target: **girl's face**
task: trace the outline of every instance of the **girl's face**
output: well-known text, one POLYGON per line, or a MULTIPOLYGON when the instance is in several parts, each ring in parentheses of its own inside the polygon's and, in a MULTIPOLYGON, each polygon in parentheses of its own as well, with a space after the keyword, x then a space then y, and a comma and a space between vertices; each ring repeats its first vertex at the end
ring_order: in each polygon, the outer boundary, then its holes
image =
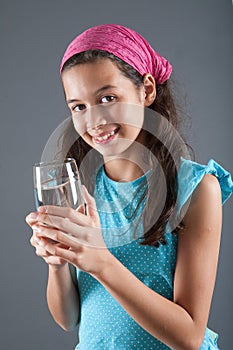
POLYGON ((62 75, 62 79, 67 103, 72 115, 75 129, 85 141, 87 143, 98 151, 105 157, 117 155, 118 156, 126 151, 138 137, 143 123, 143 113, 144 109, 138 106, 144 107, 147 103, 145 90, 144 86, 137 88, 130 79, 126 78, 113 62, 108 59, 102 59, 96 62, 79 64, 64 71, 62 75))

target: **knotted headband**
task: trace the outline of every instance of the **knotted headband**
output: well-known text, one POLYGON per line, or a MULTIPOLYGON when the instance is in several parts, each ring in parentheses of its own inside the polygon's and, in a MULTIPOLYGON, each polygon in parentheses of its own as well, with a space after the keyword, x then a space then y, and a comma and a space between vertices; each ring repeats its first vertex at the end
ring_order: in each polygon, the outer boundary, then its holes
POLYGON ((154 77, 157 84, 162 84, 170 77, 172 70, 171 64, 151 47, 149 43, 139 34, 133 30, 120 25, 110 24, 106 24, 97 26, 88 29, 75 38, 68 46, 63 57, 60 68, 60 74, 65 62, 74 55, 89 50, 103 50, 113 54, 127 63, 139 72, 142 76, 147 73, 149 73, 154 77))

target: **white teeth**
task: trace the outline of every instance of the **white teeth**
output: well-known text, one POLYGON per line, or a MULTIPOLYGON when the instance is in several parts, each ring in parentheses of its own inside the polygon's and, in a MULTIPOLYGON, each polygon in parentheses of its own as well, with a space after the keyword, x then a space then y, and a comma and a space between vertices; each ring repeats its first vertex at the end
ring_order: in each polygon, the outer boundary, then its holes
POLYGON ((102 136, 98 136, 95 138, 99 141, 107 140, 109 137, 114 135, 115 133, 114 129, 113 131, 108 134, 105 135, 101 137, 102 136))

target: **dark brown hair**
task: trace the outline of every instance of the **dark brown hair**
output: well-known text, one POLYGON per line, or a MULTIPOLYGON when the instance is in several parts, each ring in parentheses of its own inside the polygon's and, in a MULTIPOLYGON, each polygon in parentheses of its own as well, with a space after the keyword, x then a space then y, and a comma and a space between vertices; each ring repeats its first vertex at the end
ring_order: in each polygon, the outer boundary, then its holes
MULTIPOLYGON (((152 165, 152 170, 149 176, 148 186, 142 183, 141 187, 146 188, 142 195, 141 202, 146 198, 143 212, 144 218, 144 228, 145 232, 141 244, 146 245, 157 246, 161 243, 166 245, 166 241, 164 236, 166 223, 172 219, 178 223, 173 228, 173 233, 176 233, 183 228, 182 220, 177 218, 175 210, 177 199, 177 162, 173 159, 180 160, 181 156, 185 157, 187 153, 187 148, 191 151, 193 160, 195 157, 193 150, 184 140, 184 136, 182 134, 182 148, 180 142, 175 142, 176 136, 174 132, 179 130, 179 135, 181 135, 179 128, 183 121, 182 117, 184 116, 177 104, 171 80, 156 86, 156 99, 149 108, 164 117, 168 124, 161 122, 154 123, 154 119, 145 116, 145 126, 142 130, 146 140, 146 147, 153 156, 148 160, 152 165), (159 199, 165 197, 165 202, 163 208, 161 208, 159 199), (162 184, 165 178, 166 184, 165 188, 162 184)), ((94 178, 102 162, 102 158, 99 153, 94 150, 80 137, 73 144, 65 156, 76 158, 82 181, 92 193, 93 190, 94 178), (91 162, 86 160, 86 155, 91 151, 92 153, 91 162)), ((78 64, 95 62, 101 59, 109 59, 116 65, 123 75, 132 81, 136 88, 140 88, 143 84, 143 76, 132 67, 114 55, 104 51, 98 50, 90 50, 85 52, 74 55, 64 64, 62 72, 78 64)), ((132 213, 131 218, 136 217, 136 213, 141 201, 132 213)), ((157 120, 161 121, 161 117, 157 120)), ((72 128, 71 124, 68 128, 72 128)))

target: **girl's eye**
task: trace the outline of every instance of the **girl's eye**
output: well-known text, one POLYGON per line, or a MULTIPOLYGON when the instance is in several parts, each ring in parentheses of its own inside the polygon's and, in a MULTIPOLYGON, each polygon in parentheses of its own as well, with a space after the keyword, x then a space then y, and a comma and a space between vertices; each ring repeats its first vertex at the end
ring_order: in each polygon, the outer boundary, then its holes
POLYGON ((76 105, 72 107, 72 111, 77 112, 84 110, 86 107, 84 104, 80 104, 76 105))
POLYGON ((106 103, 114 101, 115 97, 113 96, 105 96, 101 98, 101 103, 106 103))

